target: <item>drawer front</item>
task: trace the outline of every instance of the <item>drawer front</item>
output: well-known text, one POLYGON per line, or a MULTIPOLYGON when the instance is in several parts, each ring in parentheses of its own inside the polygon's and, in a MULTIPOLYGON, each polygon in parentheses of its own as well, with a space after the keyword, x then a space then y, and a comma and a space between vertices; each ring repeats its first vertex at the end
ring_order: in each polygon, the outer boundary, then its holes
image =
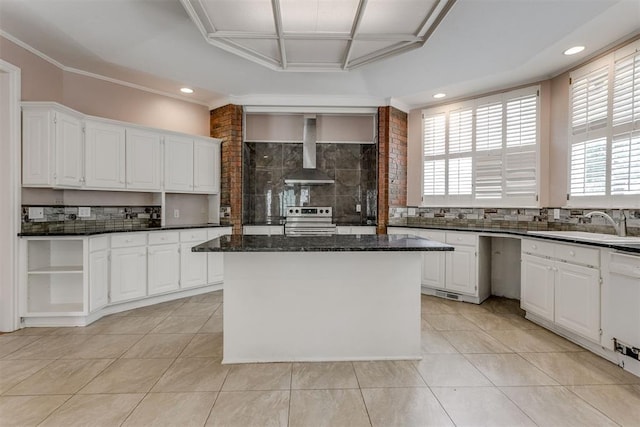
POLYGON ((145 232, 137 233, 139 232, 131 232, 133 233, 120 234, 111 236, 111 247, 114 248, 128 247, 141 246, 145 246, 147 243, 147 233, 145 232))
POLYGON ((446 243, 454 245, 458 245, 475 246, 477 242, 477 236, 472 233, 460 233, 446 232, 446 243))
POLYGON ((179 243, 179 232, 153 232, 149 233, 148 240, 149 245, 153 245, 175 243, 179 243))
POLYGON ((600 266, 600 253, 599 249, 587 247, 561 244, 555 244, 555 257, 561 260, 577 264, 592 266, 600 266))
POLYGON ((215 227, 217 228, 213 228, 207 229, 207 239, 209 240, 225 235, 231 235, 232 233, 232 228, 230 227, 215 227))
POLYGON ((180 232, 180 242, 202 242, 207 241, 207 229, 196 229, 192 230, 184 231, 180 232))
POLYGON ((89 241, 89 244, 90 252, 105 250, 108 248, 108 237, 106 236, 102 236, 100 237, 91 237, 89 241))
POLYGON ((531 239, 521 239, 521 252, 541 256, 550 257, 554 257, 554 253, 555 245, 544 241, 531 239))
POLYGON ((445 242, 446 240, 446 233, 442 231, 421 230, 419 236, 427 238, 436 241, 441 242, 445 242))

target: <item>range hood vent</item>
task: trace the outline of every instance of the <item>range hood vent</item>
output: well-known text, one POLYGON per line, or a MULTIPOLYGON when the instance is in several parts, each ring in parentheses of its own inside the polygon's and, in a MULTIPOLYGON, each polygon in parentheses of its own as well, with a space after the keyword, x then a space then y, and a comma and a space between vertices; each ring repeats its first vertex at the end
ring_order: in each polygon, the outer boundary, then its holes
POLYGON ((290 173, 284 180, 285 184, 304 184, 308 185, 325 184, 332 184, 336 182, 321 171, 317 170, 316 165, 316 115, 304 115, 303 142, 303 168, 297 171, 290 173))

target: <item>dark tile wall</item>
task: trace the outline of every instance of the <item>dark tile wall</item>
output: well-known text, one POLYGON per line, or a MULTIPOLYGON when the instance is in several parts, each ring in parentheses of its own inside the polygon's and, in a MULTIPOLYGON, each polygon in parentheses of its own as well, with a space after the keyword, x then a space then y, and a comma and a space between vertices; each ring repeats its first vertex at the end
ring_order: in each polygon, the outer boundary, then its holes
POLYGON ((283 182, 287 174, 302 168, 302 144, 282 143, 243 143, 243 224, 282 223, 286 207, 295 205, 318 206, 331 206, 334 210, 334 222, 341 224, 375 224, 377 215, 377 148, 375 144, 318 144, 316 153, 317 161, 317 168, 336 180, 335 184, 307 185, 288 185, 283 182), (361 212, 356 212, 356 204, 361 204, 361 212))
MULTIPOLYGON (((597 216, 589 218, 583 215, 595 209, 559 209, 559 219, 553 219, 553 208, 451 208, 429 207, 390 207, 389 212, 389 225, 404 225, 467 228, 482 228, 533 231, 583 231, 610 234, 615 234, 615 230, 604 218, 597 216)), ((632 236, 640 236, 640 209, 635 209, 624 210, 627 226, 627 235, 632 236)), ((621 209, 609 209, 604 211, 617 221, 620 217, 621 209)))
POLYGON ((68 232, 90 232, 106 230, 120 230, 143 229, 161 226, 161 206, 138 206, 132 207, 110 206, 91 206, 91 216, 82 218, 78 217, 78 206, 38 206, 44 208, 44 219, 28 219, 28 208, 36 205, 22 205, 22 224, 21 229, 23 233, 32 232, 68 232))

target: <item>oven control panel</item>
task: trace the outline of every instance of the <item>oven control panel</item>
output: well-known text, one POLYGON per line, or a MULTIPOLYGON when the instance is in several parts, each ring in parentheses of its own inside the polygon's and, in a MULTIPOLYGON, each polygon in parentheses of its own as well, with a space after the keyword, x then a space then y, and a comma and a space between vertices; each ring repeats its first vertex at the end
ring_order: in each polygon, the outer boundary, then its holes
POLYGON ((301 207, 297 207, 293 206, 287 208, 286 213, 286 217, 325 217, 332 218, 332 207, 307 207, 309 206, 301 207))

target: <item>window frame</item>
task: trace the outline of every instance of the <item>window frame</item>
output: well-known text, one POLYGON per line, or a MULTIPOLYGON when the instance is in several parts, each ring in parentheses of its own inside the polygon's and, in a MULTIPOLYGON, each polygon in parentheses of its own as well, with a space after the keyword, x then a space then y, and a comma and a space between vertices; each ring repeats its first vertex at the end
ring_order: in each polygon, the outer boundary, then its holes
POLYGON ((541 172, 540 156, 541 150, 541 104, 540 100, 541 86, 536 84, 522 88, 508 91, 498 94, 475 98, 467 101, 451 103, 422 110, 422 132, 421 149, 422 157, 421 172, 421 206, 466 207, 539 207, 540 202, 541 172), (449 170, 448 165, 449 159, 464 157, 461 153, 449 153, 450 119, 450 113, 468 108, 472 108, 472 147, 470 152, 463 152, 470 155, 472 163, 471 172, 472 190, 470 195, 449 195, 449 170), (535 140, 534 144, 520 145, 511 147, 507 146, 507 105, 510 100, 536 95, 535 140), (532 147, 535 154, 535 195, 519 197, 507 195, 506 162, 508 154, 524 151, 531 152, 532 147), (500 102, 502 107, 501 124, 501 148, 477 150, 477 110, 480 106, 500 102), (499 198, 492 197, 478 198, 477 185, 479 176, 477 167, 479 158, 496 157, 496 153, 500 155, 501 179, 501 189, 499 198), (439 114, 445 114, 445 153, 437 156, 431 156, 426 154, 424 126, 425 119, 439 114), (445 159, 445 195, 425 195, 425 162, 437 159, 445 159))
POLYGON ((614 139, 624 133, 619 128, 627 129, 631 132, 640 134, 640 120, 630 124, 613 125, 613 117, 615 68, 616 62, 624 60, 633 55, 640 55, 640 40, 637 40, 599 59, 589 63, 575 70, 570 73, 570 85, 568 94, 567 155, 567 180, 566 184, 567 194, 565 207, 572 208, 609 208, 613 206, 617 208, 640 208, 640 194, 612 194, 612 152, 614 139), (599 70, 606 68, 608 73, 607 102, 607 110, 606 124, 601 128, 574 135, 573 130, 573 93, 575 81, 583 78, 599 70), (574 165, 572 155, 574 146, 583 142, 594 141, 601 138, 605 138, 605 176, 604 187, 605 194, 599 195, 584 195, 572 194, 572 173, 574 165))

